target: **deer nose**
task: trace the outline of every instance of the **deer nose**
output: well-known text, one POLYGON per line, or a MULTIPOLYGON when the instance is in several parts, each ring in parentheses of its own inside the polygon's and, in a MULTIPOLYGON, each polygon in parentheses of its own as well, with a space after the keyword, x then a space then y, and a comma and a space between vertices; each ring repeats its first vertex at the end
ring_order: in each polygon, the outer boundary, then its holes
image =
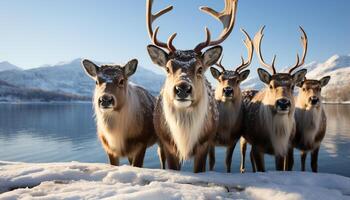
POLYGON ((99 103, 100 107, 104 108, 108 108, 114 105, 114 99, 112 95, 106 95, 106 94, 102 96, 99 99, 99 103))
POLYGON ((319 101, 319 98, 317 96, 313 96, 309 98, 309 100, 312 105, 316 105, 319 101))
POLYGON ((227 97, 232 96, 233 96, 233 88, 231 87, 227 87, 223 88, 224 95, 227 97))
POLYGON ((192 89, 191 85, 190 85, 186 83, 181 83, 177 85, 176 85, 174 89, 175 93, 180 99, 184 99, 188 97, 191 93, 192 89))
POLYGON ((276 102, 276 106, 282 110, 287 110, 287 107, 288 109, 291 105, 291 104, 290 100, 285 98, 281 98, 280 100, 279 98, 276 102))

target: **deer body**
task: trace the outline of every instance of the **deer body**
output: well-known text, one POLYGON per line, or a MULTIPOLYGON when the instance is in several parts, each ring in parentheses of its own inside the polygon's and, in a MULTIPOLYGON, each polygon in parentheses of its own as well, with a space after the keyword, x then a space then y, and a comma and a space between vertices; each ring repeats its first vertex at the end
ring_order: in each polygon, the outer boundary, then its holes
POLYGON ((248 77, 250 70, 241 71, 250 65, 253 54, 253 44, 248 34, 242 29, 241 30, 246 36, 244 43, 248 51, 248 59, 246 63, 242 57, 242 63, 234 70, 228 70, 221 64, 221 60, 216 65, 222 70, 221 72, 213 67, 210 68, 212 75, 219 82, 215 90, 215 97, 219 112, 219 125, 213 143, 210 148, 209 153, 209 164, 210 170, 213 170, 215 163, 215 146, 226 146, 226 157, 225 161, 227 172, 231 172, 232 155, 237 142, 241 136, 241 131, 243 119, 242 104, 242 96, 240 87, 240 83, 248 77))
MULTIPOLYGON (((194 157, 197 162, 201 162, 201 165, 205 164, 205 161, 200 161, 203 154, 206 154, 209 143, 212 139, 217 128, 218 114, 213 94, 209 93, 211 89, 209 84, 206 80, 205 87, 205 91, 202 91, 205 95, 199 103, 194 107, 190 109, 179 110, 174 107, 173 103, 168 101, 163 89, 157 101, 154 116, 154 122, 157 133, 165 149, 166 155, 168 159, 168 164, 170 168, 180 169, 179 162, 194 157), (172 163, 174 159, 177 163, 172 163)), ((196 166, 199 167, 203 166, 196 166)))
MULTIPOLYGON (((258 56, 260 63, 264 66, 272 71, 272 75, 262 68, 257 69, 260 80, 266 84, 266 87, 260 91, 246 91, 243 96, 244 100, 244 116, 243 139, 241 150, 245 151, 246 142, 250 143, 252 147, 250 156, 252 161, 253 171, 265 171, 264 158, 265 153, 270 154, 275 156, 276 169, 281 170, 286 169, 288 165, 287 157, 292 148, 292 140, 295 134, 296 127, 294 118, 295 108, 295 103, 293 95, 294 86, 299 83, 304 79, 306 73, 306 69, 299 70, 292 75, 292 71, 304 64, 307 47, 307 38, 305 33, 301 27, 303 35, 301 39, 304 49, 301 63, 297 54, 297 63, 286 73, 277 73, 274 65, 275 61, 275 56, 271 65, 266 63, 262 57, 260 48, 263 35, 262 34, 264 27, 254 36, 254 47, 258 56)), ((243 152, 241 162, 245 161, 245 153, 243 152)), ((241 171, 244 171, 244 163, 241 164, 241 171)))
POLYGON ((96 85, 94 93, 93 102, 97 126, 97 133, 102 145, 108 156, 112 165, 119 165, 119 157, 127 157, 131 165, 138 167, 142 167, 145 153, 147 147, 151 146, 157 142, 157 138, 152 121, 154 108, 155 98, 143 88, 128 82, 128 77, 132 75, 136 70, 137 64, 137 60, 132 60, 124 66, 114 65, 103 65, 99 67, 92 62, 85 59, 82 63, 87 74, 96 81, 96 85))
MULTIPOLYGON (((326 132, 326 128, 327 120, 323 106, 321 102, 321 88, 328 84, 331 77, 327 76, 319 80, 310 80, 306 79, 298 85, 300 87, 298 96, 296 98, 296 109, 295 113, 296 127, 296 134, 293 140, 293 146, 301 151, 301 170, 305 172, 305 163, 306 157, 308 152, 311 152, 311 167, 313 172, 317 172, 318 168, 317 166, 319 149, 326 132)), ((293 151, 291 151, 288 156, 289 158, 289 170, 291 170, 293 166, 294 161, 293 156, 293 151)))
POLYGON ((98 135, 102 142, 104 150, 115 157, 132 157, 146 147, 151 146, 157 141, 157 139, 153 125, 152 119, 153 115, 152 116, 155 100, 155 98, 149 94, 146 90, 138 86, 128 84, 127 95, 126 99, 127 105, 123 106, 119 111, 108 113, 101 112, 98 107, 98 95, 95 95, 94 99, 94 103, 97 125, 98 135))

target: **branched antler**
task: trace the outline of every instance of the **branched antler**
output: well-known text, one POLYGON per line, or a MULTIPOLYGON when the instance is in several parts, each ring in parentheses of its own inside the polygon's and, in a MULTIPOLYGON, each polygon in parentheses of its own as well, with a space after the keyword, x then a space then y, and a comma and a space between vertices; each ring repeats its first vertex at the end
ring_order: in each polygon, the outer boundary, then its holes
POLYGON ((305 62, 306 52, 307 54, 308 41, 307 36, 303 28, 301 26, 299 27, 302 33, 301 40, 301 41, 303 48, 303 52, 301 62, 299 56, 297 53, 296 60, 296 64, 292 67, 291 68, 289 71, 289 73, 291 73, 296 69, 304 64, 305 62))
POLYGON ((238 73, 242 71, 244 69, 248 67, 251 63, 253 56, 253 43, 250 37, 244 29, 241 29, 241 31, 246 37, 247 38, 243 41, 245 46, 246 46, 248 53, 248 58, 246 62, 244 60, 243 56, 241 56, 241 64, 237 67, 235 71, 238 73))
POLYGON ((276 74, 275 63, 276 55, 274 55, 271 65, 266 63, 263 58, 261 52, 261 42, 264 35, 263 36, 263 31, 265 27, 264 25, 255 36, 254 39, 254 47, 258 56, 259 60, 261 64, 262 65, 271 70, 273 74, 276 74))
POLYGON ((152 14, 152 12, 153 0, 147 0, 146 11, 146 20, 148 31, 149 36, 151 39, 154 45, 164 48, 168 49, 171 53, 172 52, 176 51, 176 49, 173 45, 172 42, 176 36, 176 33, 172 34, 169 38, 167 42, 167 43, 162 42, 157 39, 157 35, 159 28, 159 27, 156 28, 154 32, 153 33, 152 23, 158 18, 173 9, 173 6, 169 6, 161 10, 155 14, 152 14))
POLYGON ((210 38, 211 34, 207 27, 206 30, 206 41, 203 42, 198 44, 194 49, 195 52, 200 53, 202 49, 207 48, 205 47, 217 45, 221 43, 228 37, 232 30, 234 26, 238 0, 225 0, 225 7, 223 11, 219 12, 216 11, 211 8, 207 7, 199 7, 202 11, 207 13, 212 16, 223 24, 223 30, 220 35, 218 39, 211 41, 210 38))

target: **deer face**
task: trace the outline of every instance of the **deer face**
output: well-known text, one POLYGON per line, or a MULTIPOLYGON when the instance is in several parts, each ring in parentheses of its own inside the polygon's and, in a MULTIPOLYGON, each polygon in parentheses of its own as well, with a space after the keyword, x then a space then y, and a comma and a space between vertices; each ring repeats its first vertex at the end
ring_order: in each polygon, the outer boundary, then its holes
POLYGON ((301 82, 304 78, 307 70, 303 69, 298 71, 292 75, 288 73, 278 73, 271 75, 263 69, 259 68, 258 70, 258 74, 261 81, 267 84, 266 92, 264 100, 264 103, 273 107, 277 114, 289 114, 290 110, 294 109, 294 102, 293 93, 294 87, 297 83, 301 82))
POLYGON ((209 49, 201 55, 192 50, 183 51, 179 50, 169 53, 169 54, 160 48, 154 45, 149 45, 147 49, 150 56, 153 62, 154 63, 162 67, 166 71, 167 75, 164 87, 164 95, 178 108, 186 108, 196 104, 203 96, 205 88, 205 82, 204 73, 208 67, 216 63, 221 56, 222 48, 221 46, 216 46, 209 49))
POLYGON ((138 63, 136 59, 131 60, 124 66, 113 64, 98 66, 92 62, 85 59, 81 62, 86 72, 91 78, 95 80, 96 84, 94 96, 94 104, 98 107, 101 112, 116 111, 120 110, 126 102, 128 79, 131 75, 135 73, 138 63))
POLYGON ((302 82, 301 82, 296 86, 300 87, 298 96, 298 100, 301 100, 305 107, 308 108, 319 107, 321 103, 321 88, 327 85, 330 79, 330 76, 326 76, 319 80, 307 80, 307 79, 302 82))
POLYGON ((219 83, 216 88, 215 93, 215 98, 224 102, 229 101, 231 101, 238 98, 239 95, 241 95, 240 83, 245 80, 248 76, 250 72, 250 70, 246 70, 242 72, 238 72, 230 70, 226 70, 222 72, 213 67, 210 68, 212 74, 214 78, 218 80, 219 83))

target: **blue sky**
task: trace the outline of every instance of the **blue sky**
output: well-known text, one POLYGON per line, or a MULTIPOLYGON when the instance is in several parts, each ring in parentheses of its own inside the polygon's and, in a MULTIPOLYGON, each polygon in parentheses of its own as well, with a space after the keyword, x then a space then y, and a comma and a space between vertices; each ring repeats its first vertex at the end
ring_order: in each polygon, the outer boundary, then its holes
MULTIPOLYGON (((138 58, 141 65, 151 69, 156 69, 147 55, 146 47, 150 42, 147 33, 145 22, 145 0, 73 0, 52 0, 48 1, 36 0, 0 0, 0 62, 5 60, 24 68, 28 68, 70 60, 79 57, 83 57, 101 61, 125 63, 132 58, 138 58)), ((323 61, 334 54, 350 54, 350 1, 346 0, 295 0, 291 1, 271 0, 239 0, 237 19, 232 35, 223 43, 225 57, 223 63, 227 66, 236 66, 240 61, 239 57, 242 53, 246 57, 246 51, 242 42, 243 36, 238 28, 244 27, 252 38, 262 25, 266 25, 265 34, 262 46, 264 56, 267 61, 271 60, 273 54, 277 54, 276 64, 278 68, 294 64, 296 52, 301 52, 299 25, 303 26, 309 37, 309 51, 305 62, 318 61, 323 61)), ((207 5, 220 11, 224 5, 223 0, 155 0, 154 11, 170 4, 174 4, 174 10, 158 20, 155 24, 160 25, 159 38, 164 41, 172 33, 177 31, 178 35, 174 42, 175 46, 180 49, 190 49, 205 38, 204 27, 208 26, 215 38, 221 32, 221 24, 209 16, 199 11, 198 6, 207 5)), ((255 68, 259 65, 255 58, 251 67, 255 68)))

